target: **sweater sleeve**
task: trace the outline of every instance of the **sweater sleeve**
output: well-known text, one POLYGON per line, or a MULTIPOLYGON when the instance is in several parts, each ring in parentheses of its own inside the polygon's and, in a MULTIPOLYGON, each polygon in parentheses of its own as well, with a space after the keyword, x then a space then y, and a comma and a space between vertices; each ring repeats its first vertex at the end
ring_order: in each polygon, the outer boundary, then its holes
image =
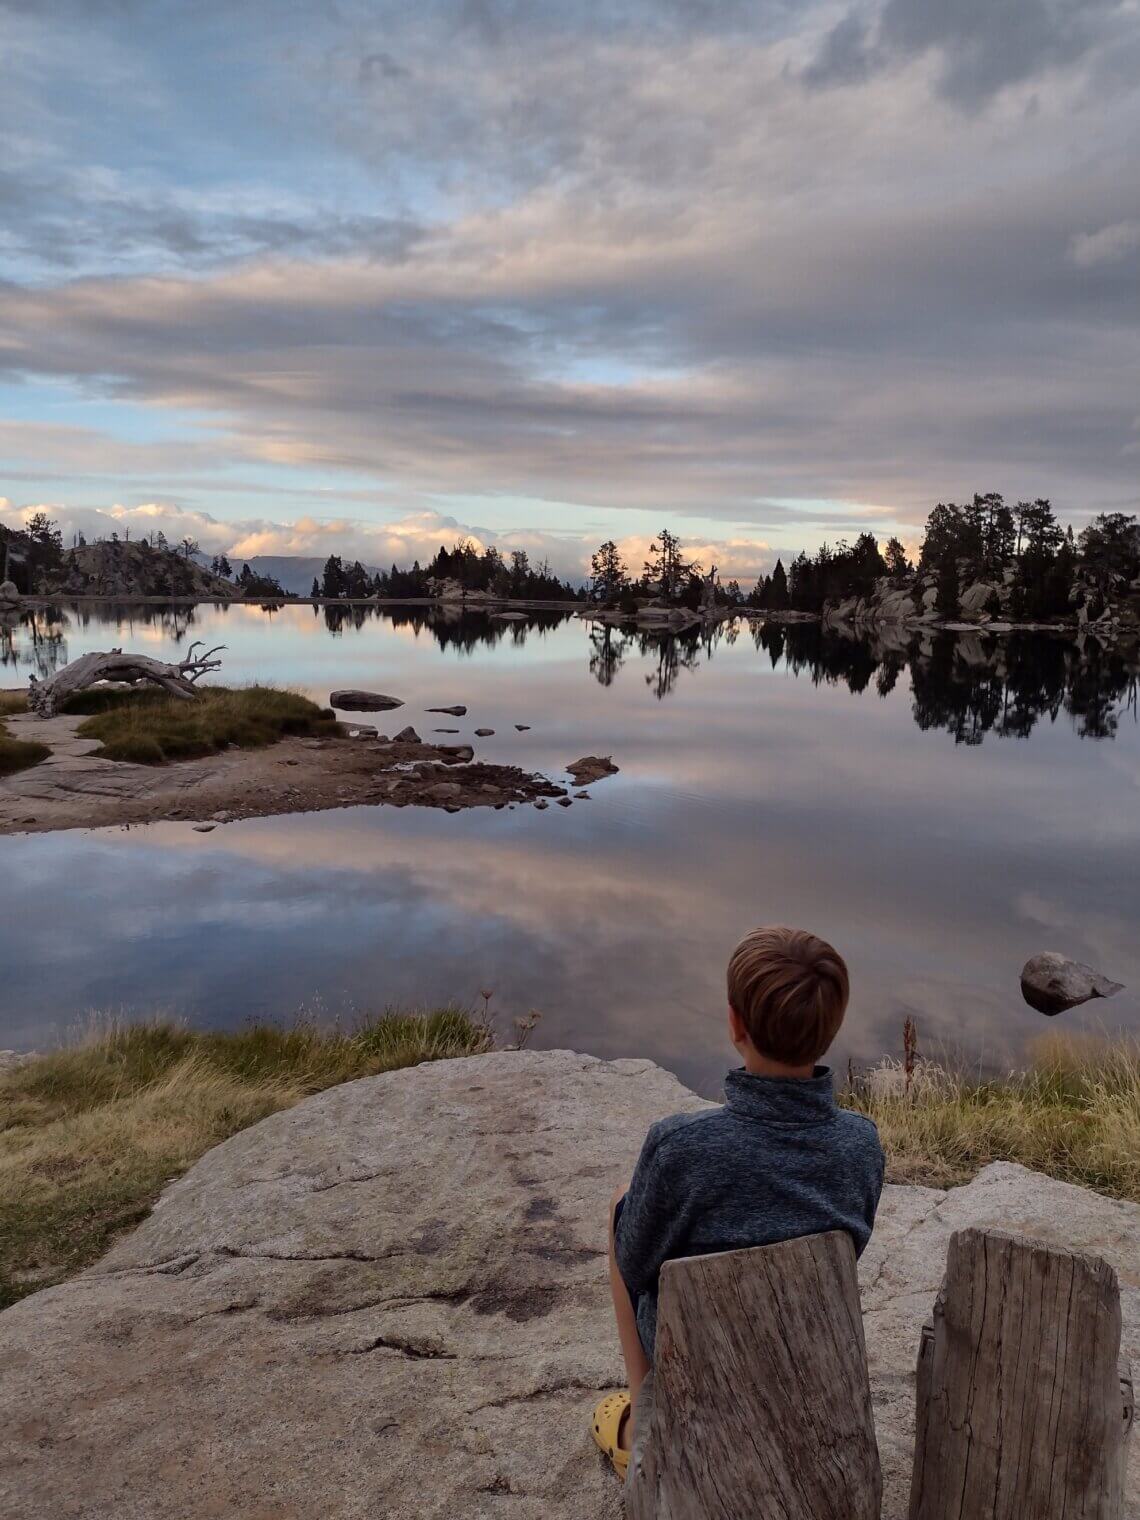
POLYGON ((656 1123, 649 1130, 627 1191, 615 1234, 615 1255, 622 1278, 633 1299, 653 1287, 663 1263, 677 1253, 675 1248, 683 1236, 684 1224, 670 1180, 663 1153, 663 1127, 656 1123))

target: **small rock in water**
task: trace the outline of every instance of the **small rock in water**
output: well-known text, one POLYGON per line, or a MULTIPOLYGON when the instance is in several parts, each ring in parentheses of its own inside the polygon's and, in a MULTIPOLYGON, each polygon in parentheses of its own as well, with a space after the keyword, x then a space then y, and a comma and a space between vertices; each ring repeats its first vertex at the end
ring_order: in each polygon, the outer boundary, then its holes
POLYGON ((477 728, 474 732, 475 736, 480 737, 486 737, 493 736, 495 731, 490 728, 477 728))
POLYGON ((558 805, 565 808, 572 806, 572 799, 568 797, 564 796, 557 799, 558 805))
POLYGON ((611 757, 586 756, 568 765, 567 771, 579 785, 595 782, 607 776, 618 773, 619 768, 613 763, 611 757))
POLYGON ((231 820, 232 815, 228 812, 223 810, 211 815, 212 819, 216 823, 225 823, 231 820))
POLYGON ((574 795, 577 799, 584 800, 590 800, 590 794, 584 790, 576 793, 574 795))
POLYGON ((1044 952, 1028 960, 1021 972, 1021 989, 1026 1002, 1038 1012, 1051 1016, 1093 999, 1111 997, 1124 986, 1105 977, 1086 964, 1069 959, 1055 952, 1044 952))
POLYGON ((459 717, 465 716, 468 708, 464 705, 453 705, 449 706, 433 707, 426 710, 430 713, 436 713, 459 717))
POLYGON ((543 810, 548 808, 549 804, 545 799, 541 798, 535 801, 534 806, 536 809, 543 810))
POLYGON ((417 744, 421 743, 420 738, 414 727, 408 726, 395 735, 392 742, 397 743, 406 743, 417 744))
POLYGON ((527 724, 522 724, 516 723, 514 726, 516 730, 520 732, 529 731, 531 726, 527 724))
POLYGON ((332 707, 351 711, 381 711, 396 708, 404 704, 402 700, 381 694, 356 690, 343 690, 331 692, 329 700, 332 707))
POLYGON ((438 733, 454 734, 460 732, 459 728, 449 727, 437 727, 432 730, 433 732, 438 733))
POLYGON ((213 823, 201 823, 193 825, 194 832, 206 833, 213 831, 216 825, 213 823))

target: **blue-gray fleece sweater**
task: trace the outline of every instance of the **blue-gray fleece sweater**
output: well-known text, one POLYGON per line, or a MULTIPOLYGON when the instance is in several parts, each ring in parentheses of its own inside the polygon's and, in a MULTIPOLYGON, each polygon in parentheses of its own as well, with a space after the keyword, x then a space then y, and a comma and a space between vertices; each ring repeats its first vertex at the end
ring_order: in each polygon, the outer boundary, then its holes
POLYGON ((885 1160, 874 1123, 836 1105, 831 1069, 817 1066, 811 1079, 762 1078, 740 1069, 727 1075, 724 1107, 664 1118, 650 1128, 616 1222, 615 1244, 618 1267, 635 1305, 640 1338, 651 1359, 655 1342, 658 1277, 663 1263, 674 1258, 758 1246, 827 1230, 846 1229, 860 1254, 870 1237, 883 1182, 885 1160))

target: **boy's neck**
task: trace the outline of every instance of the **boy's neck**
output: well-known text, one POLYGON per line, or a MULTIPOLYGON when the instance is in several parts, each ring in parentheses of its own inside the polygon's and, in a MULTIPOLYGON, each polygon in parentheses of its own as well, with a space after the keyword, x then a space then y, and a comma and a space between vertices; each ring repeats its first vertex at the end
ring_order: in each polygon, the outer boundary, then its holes
POLYGON ((742 1051, 743 1063, 746 1071, 750 1074, 762 1077, 804 1079, 811 1078, 815 1071, 815 1063, 789 1065, 772 1059, 754 1050, 742 1051))

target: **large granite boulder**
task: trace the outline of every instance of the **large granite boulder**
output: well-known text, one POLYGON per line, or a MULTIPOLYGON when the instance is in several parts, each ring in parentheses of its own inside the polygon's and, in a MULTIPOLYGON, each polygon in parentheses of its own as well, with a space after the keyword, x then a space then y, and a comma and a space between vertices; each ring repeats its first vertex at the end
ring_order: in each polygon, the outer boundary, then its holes
MULTIPOLYGON (((620 1361, 610 1320, 604 1256, 606 1200, 628 1175, 648 1123, 668 1111, 700 1109, 703 1102, 648 1060, 601 1061, 568 1052, 511 1052, 428 1065, 335 1088, 230 1139, 167 1190, 149 1219, 84 1276, 26 1299, 0 1316, 0 1513, 8 1520, 261 1520, 618 1520, 621 1489, 590 1441, 586 1418, 600 1391, 620 1382, 620 1361)), ((878 1432, 886 1480, 885 1520, 903 1520, 909 1479, 916 1348, 942 1274, 950 1231, 970 1223, 1011 1228, 1103 1253, 1121 1273, 1126 1345, 1140 1353, 1140 1210, 1009 1166, 996 1164, 958 1190, 887 1187, 875 1233, 860 1265, 878 1432)), ((1129 1499, 1140 1502, 1136 1453, 1129 1499)))
POLYGON ((1088 965, 1051 951, 1038 954, 1025 963, 1020 976, 1021 989, 1026 1002, 1036 1010, 1049 1017, 1096 998, 1108 998, 1123 990, 1123 985, 1104 976, 1088 965))

